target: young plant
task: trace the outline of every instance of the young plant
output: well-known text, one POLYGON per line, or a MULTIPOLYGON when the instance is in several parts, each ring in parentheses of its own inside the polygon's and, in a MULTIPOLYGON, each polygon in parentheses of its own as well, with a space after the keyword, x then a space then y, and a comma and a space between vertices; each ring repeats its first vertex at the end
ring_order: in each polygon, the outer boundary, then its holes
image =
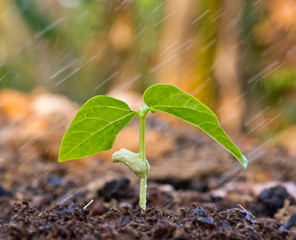
POLYGON ((145 155, 145 122, 146 116, 149 111, 153 113, 158 111, 170 114, 188 123, 198 127, 214 139, 233 155, 241 164, 246 169, 248 161, 242 154, 240 150, 229 138, 220 125, 217 117, 210 109, 194 97, 172 85, 164 84, 154 84, 145 91, 143 96, 146 106, 141 106, 140 110, 131 110, 125 102, 108 96, 95 96, 86 102, 77 113, 62 140, 59 155, 59 162, 63 162, 68 160, 77 159, 96 153, 110 149, 115 141, 116 136, 127 123, 136 115, 140 118, 140 134, 139 153, 134 153, 126 149, 122 149, 116 152, 112 156, 113 162, 121 162, 128 166, 140 179, 140 191, 139 204, 142 209, 146 211, 146 198, 147 178, 150 171, 150 167, 145 155))

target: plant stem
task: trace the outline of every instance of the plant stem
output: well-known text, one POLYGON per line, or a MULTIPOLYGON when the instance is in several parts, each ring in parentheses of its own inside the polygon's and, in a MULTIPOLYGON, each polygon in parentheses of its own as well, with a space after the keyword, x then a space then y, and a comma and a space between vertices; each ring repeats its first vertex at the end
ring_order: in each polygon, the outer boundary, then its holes
POLYGON ((139 204, 141 208, 141 209, 145 211, 146 209, 146 197, 147 181, 147 176, 146 176, 140 179, 140 191, 139 204))
POLYGON ((140 133, 139 138, 140 136, 139 142, 139 146, 140 144, 139 149, 140 147, 139 152, 139 156, 144 162, 146 158, 145 157, 145 120, 146 114, 144 115, 143 107, 141 105, 140 112, 140 133))
POLYGON ((146 107, 148 106, 141 106, 139 113, 140 123, 139 145, 139 157, 145 162, 146 166, 145 176, 141 178, 140 179, 140 191, 139 204, 141 208, 145 211, 146 209, 146 195, 147 183, 147 179, 150 169, 149 163, 147 162, 145 154, 145 124, 146 116, 149 110, 150 109, 146 107))

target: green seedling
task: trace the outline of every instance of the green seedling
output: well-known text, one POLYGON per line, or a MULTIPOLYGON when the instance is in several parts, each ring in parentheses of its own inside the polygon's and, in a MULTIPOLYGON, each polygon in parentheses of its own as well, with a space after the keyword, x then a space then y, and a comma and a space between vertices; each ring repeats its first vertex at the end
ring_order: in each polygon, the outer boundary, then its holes
POLYGON ((155 84, 148 88, 144 93, 143 99, 146 105, 137 110, 131 110, 125 102, 108 96, 96 96, 87 101, 79 110, 62 140, 59 155, 59 162, 77 159, 96 153, 110 149, 115 141, 116 136, 122 129, 134 116, 138 116, 140 120, 140 126, 139 153, 134 153, 126 149, 122 149, 116 152, 112 156, 113 162, 121 162, 129 167, 140 179, 140 189, 139 204, 142 209, 146 211, 146 198, 147 178, 150 171, 150 167, 145 155, 145 120, 149 110, 153 113, 157 111, 163 112, 174 116, 201 129, 219 143, 235 157, 245 169, 247 167, 248 161, 242 154, 240 150, 230 139, 220 125, 217 116, 206 106, 194 97, 172 85, 164 84, 155 84))

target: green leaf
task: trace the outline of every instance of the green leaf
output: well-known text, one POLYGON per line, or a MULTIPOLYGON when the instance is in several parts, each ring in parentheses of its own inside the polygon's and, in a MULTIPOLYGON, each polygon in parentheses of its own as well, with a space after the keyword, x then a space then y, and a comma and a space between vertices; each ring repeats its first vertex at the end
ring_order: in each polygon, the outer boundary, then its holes
POLYGON ((63 138, 61 144, 59 155, 59 162, 63 162, 68 160, 81 158, 92 154, 110 149, 115 141, 116 136, 125 125, 133 118, 137 111, 132 111, 126 103, 114 98, 106 96, 96 96, 86 102, 77 113, 69 128, 63 138))
POLYGON ((243 156, 239 148, 232 142, 223 129, 220 125, 217 117, 207 106, 202 103, 197 99, 191 95, 181 90, 174 86, 166 84, 157 84, 150 87, 145 91, 144 96, 144 102, 150 107, 151 111, 161 111, 172 115, 201 129, 215 140, 220 144, 234 156, 241 164, 245 169, 248 163, 247 159, 243 156))

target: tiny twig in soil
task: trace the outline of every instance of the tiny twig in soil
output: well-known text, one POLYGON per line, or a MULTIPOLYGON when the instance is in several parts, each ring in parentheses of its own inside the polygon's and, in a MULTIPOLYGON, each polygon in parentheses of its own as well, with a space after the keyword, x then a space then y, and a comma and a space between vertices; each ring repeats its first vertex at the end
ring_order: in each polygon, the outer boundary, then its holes
POLYGON ((89 205, 90 207, 91 203, 95 200, 93 199, 91 200, 89 200, 91 201, 82 208, 85 210, 86 210, 89 205))

